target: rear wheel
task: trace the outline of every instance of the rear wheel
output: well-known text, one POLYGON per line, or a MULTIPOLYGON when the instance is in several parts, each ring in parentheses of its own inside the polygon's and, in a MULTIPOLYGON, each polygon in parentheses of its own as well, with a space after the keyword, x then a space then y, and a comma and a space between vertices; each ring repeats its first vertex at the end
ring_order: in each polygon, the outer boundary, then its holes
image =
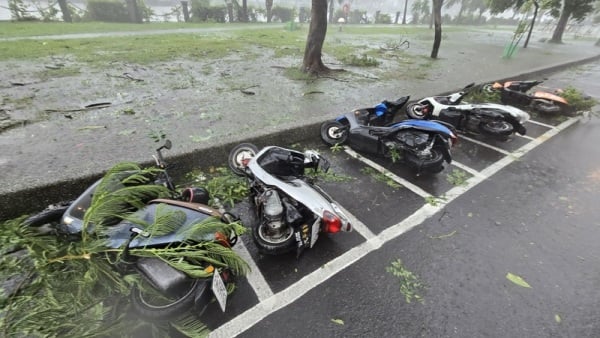
POLYGON ((250 143, 241 143, 232 149, 229 154, 228 159, 228 164, 230 168, 236 175, 240 176, 244 176, 246 167, 249 160, 253 157, 259 152, 258 148, 254 145, 250 143))
POLYGON ((348 133, 347 129, 341 122, 335 121, 328 121, 324 122, 321 126, 320 133, 322 139, 324 143, 330 146, 340 145, 345 143, 348 137, 348 133))
POLYGON ((430 154, 426 156, 419 156, 413 153, 409 152, 405 153, 405 159, 408 165, 420 173, 428 173, 435 174, 441 172, 444 168, 443 164, 444 162, 443 150, 438 147, 435 147, 430 150, 430 154))
POLYGON ((562 112, 562 110, 560 106, 555 103, 551 101, 534 100, 533 102, 532 100, 532 107, 535 111, 546 114, 558 114, 562 112))
POLYGON ((262 221, 252 228, 252 233, 253 239, 258 248, 261 253, 272 255, 277 255, 289 252, 293 250, 295 246, 295 239, 293 227, 288 226, 283 229, 274 230, 269 228, 267 222, 262 221))
POLYGON ((482 122, 479 127, 482 133, 489 135, 499 140, 504 141, 508 140, 509 136, 513 133, 514 127, 509 123, 505 121, 490 121, 488 122, 482 122))
POLYGON ((422 104, 416 103, 410 103, 406 108, 406 112, 408 117, 414 119, 421 119, 421 120, 426 118, 427 114, 423 108, 424 108, 422 104))

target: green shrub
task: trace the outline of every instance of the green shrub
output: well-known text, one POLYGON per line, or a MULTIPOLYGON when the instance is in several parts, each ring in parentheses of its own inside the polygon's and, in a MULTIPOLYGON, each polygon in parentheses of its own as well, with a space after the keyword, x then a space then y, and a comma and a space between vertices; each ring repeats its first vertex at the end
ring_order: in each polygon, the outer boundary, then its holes
POLYGON ((108 0, 89 0, 87 4, 87 13, 84 18, 88 21, 117 22, 130 22, 128 10, 124 1, 108 0))
POLYGON ((584 94, 580 91, 572 86, 569 86, 563 90, 559 95, 567 100, 567 101, 574 111, 589 111, 594 106, 599 103, 598 101, 584 94))

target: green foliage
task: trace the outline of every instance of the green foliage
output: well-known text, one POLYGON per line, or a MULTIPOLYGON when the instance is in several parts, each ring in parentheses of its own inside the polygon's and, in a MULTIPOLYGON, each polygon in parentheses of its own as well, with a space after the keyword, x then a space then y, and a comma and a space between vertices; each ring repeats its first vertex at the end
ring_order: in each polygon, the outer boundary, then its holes
POLYGON ((365 167, 360 170, 363 174, 371 176, 371 177, 377 181, 384 183, 388 186, 394 189, 397 189, 402 188, 402 185, 398 183, 388 176, 383 173, 376 170, 371 167, 365 167))
POLYGON ((447 181, 453 185, 458 186, 465 185, 469 176, 466 172, 458 169, 454 169, 451 173, 446 175, 446 177, 447 181))
POLYGON ((359 57, 355 55, 350 55, 343 58, 342 57, 342 62, 345 64, 353 66, 362 67, 377 67, 380 63, 378 60, 365 54, 363 54, 359 57))
POLYGON ((597 100, 584 94, 579 90, 571 86, 567 86, 562 92, 558 93, 561 97, 565 98, 574 111, 588 111, 597 104, 599 104, 597 100))
POLYGON ((501 103, 501 96, 500 91, 486 91, 481 88, 470 90, 464 98, 464 101, 468 102, 477 103, 501 103))
POLYGON ((419 293, 424 287, 418 277, 410 271, 405 268, 401 260, 397 259, 398 260, 392 262, 390 266, 386 267, 386 271, 399 279, 400 287, 400 291, 405 297, 406 302, 410 304, 413 299, 421 303, 423 302, 423 298, 419 293))
POLYGON ((197 184, 202 186, 208 191, 210 198, 209 204, 214 207, 228 206, 233 206, 235 202, 238 202, 247 196, 249 192, 246 182, 243 178, 235 175, 227 168, 221 167, 211 168, 207 172, 201 171, 195 171, 187 174, 186 177, 194 182, 193 184, 197 184))
POLYGON ((85 20, 94 21, 117 22, 129 22, 129 16, 127 8, 125 2, 113 0, 88 0, 87 7, 87 12, 85 16, 85 20))
POLYGON ((195 22, 208 22, 206 21, 224 23, 225 21, 227 11, 225 6, 210 6, 210 2, 206 0, 191 0, 191 20, 195 22))
MULTIPOLYGON (((130 163, 122 163, 109 170, 97 188, 92 204, 85 214, 86 229, 82 234, 82 239, 57 237, 52 234, 34 236, 32 229, 22 226, 23 217, 0 224, 0 264, 3 286, 12 281, 12 285, 0 299, 1 312, 0 323, 4 335, 12 337, 20 336, 37 337, 125 337, 137 335, 145 327, 144 332, 152 331, 161 336, 166 336, 165 325, 157 325, 128 317, 130 312, 126 298, 134 284, 140 286, 139 275, 122 273, 115 266, 123 264, 123 248, 112 248, 107 246, 103 225, 109 224, 105 218, 128 218, 139 222, 135 225, 144 229, 142 236, 149 234, 156 236, 176 231, 189 240, 166 247, 158 248, 143 247, 129 250, 129 256, 158 258, 191 276, 210 277, 214 270, 206 267, 228 267, 237 275, 244 275, 248 270, 248 266, 232 249, 204 239, 218 231, 227 236, 242 234, 246 229, 238 222, 226 224, 211 216, 179 228, 176 223, 183 221, 182 214, 159 204, 154 222, 141 222, 135 213, 130 214, 127 208, 119 215, 121 202, 126 200, 128 205, 137 205, 140 196, 150 196, 155 188, 148 185, 148 175, 156 174, 156 169, 141 169, 130 163), (137 186, 137 190, 130 190, 130 186, 137 186)), ((194 318, 187 316, 176 320, 172 325, 185 335, 196 336, 206 332, 206 328, 194 318)))
POLYGON ((278 6, 274 6, 272 9, 272 19, 275 23, 275 21, 286 22, 291 21, 295 18, 294 9, 285 7, 278 6))

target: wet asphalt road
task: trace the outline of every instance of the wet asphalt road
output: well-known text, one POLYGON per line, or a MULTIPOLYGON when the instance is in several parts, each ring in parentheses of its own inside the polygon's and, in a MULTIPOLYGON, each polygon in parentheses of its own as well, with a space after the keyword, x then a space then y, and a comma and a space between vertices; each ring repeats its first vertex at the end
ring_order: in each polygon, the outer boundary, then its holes
MULTIPOLYGON (((516 137, 506 143, 491 143, 485 139, 463 138, 453 153, 455 161, 474 170, 468 176, 478 182, 461 190, 449 183, 447 177, 459 168, 452 164, 435 177, 418 177, 398 166, 376 158, 370 159, 433 196, 446 196, 450 202, 436 208, 428 206, 423 196, 409 189, 393 187, 378 181, 362 170, 367 165, 344 152, 333 152, 318 143, 301 145, 320 149, 330 160, 333 171, 352 178, 349 182, 325 183, 321 185, 367 228, 322 238, 298 260, 293 256, 268 257, 259 255, 249 239, 244 243, 259 275, 240 281, 239 288, 229 300, 227 313, 223 314, 215 307, 201 318, 214 330, 212 336, 271 337, 520 337, 599 337, 600 333, 597 311, 600 305, 600 247, 597 243, 600 236, 600 134, 600 120, 596 118, 560 123, 551 119, 533 117, 542 124, 528 123, 528 138, 516 137), (425 286, 415 291, 424 300, 407 303, 400 289, 400 279, 385 270, 398 260, 425 286), (508 273, 519 276, 529 284, 529 288, 518 285, 507 278, 508 273)), ((547 86, 562 85, 566 81, 600 99, 600 62, 579 70, 552 75, 546 82, 547 86)), ((243 219, 250 217, 245 204, 237 207, 243 219)))

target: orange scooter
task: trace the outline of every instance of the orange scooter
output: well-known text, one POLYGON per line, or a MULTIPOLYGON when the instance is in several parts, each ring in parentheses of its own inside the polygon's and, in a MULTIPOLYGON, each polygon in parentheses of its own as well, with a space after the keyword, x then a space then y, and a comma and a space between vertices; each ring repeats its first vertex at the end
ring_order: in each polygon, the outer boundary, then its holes
POLYGON ((534 87, 542 83, 544 81, 534 80, 528 81, 508 81, 503 83, 497 82, 487 84, 483 86, 483 90, 489 92, 499 92, 503 104, 523 106, 529 107, 538 112, 549 114, 571 114, 573 110, 566 99, 560 96, 561 90, 555 90, 554 93, 540 90, 529 91, 534 87))

